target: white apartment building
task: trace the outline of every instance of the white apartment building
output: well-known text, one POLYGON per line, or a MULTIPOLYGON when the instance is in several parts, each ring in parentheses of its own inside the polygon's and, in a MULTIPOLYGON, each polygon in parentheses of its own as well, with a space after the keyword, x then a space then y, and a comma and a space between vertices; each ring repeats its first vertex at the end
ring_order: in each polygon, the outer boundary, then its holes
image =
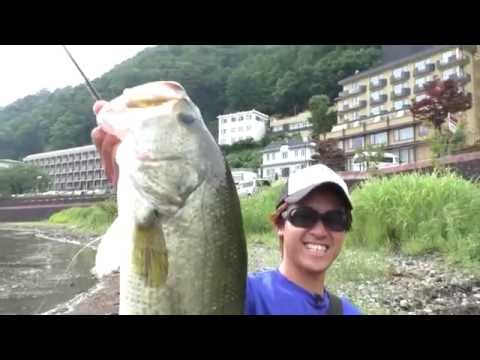
POLYGON ((272 180, 279 177, 288 178, 290 174, 292 174, 299 170, 312 164, 311 156, 315 153, 315 143, 305 142, 298 139, 288 139, 288 141, 279 142, 275 142, 268 145, 262 150, 262 154, 263 158, 261 172, 262 170, 262 177, 272 180))
POLYGON ((231 145, 239 141, 251 138, 255 141, 259 141, 264 137, 267 130, 267 125, 269 120, 269 116, 253 109, 253 110, 216 116, 219 122, 218 129, 218 145, 231 145))
POLYGON ((53 183, 51 190, 59 191, 74 190, 113 189, 111 185, 108 181, 102 166, 100 156, 94 145, 89 145, 85 146, 60 150, 29 155, 23 159, 24 163, 34 165, 44 170, 47 174, 51 176, 53 183))

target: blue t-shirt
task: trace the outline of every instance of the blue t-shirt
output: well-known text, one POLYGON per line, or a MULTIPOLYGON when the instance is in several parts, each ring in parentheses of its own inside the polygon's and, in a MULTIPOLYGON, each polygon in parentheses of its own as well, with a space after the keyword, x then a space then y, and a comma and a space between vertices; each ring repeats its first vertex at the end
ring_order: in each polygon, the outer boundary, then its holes
MULTIPOLYGON (((323 296, 312 293, 290 281, 277 270, 253 273, 248 275, 245 306, 245 315, 326 315, 330 304, 328 291, 325 290, 323 296)), ((341 297, 344 315, 359 315, 362 313, 347 300, 341 297)))

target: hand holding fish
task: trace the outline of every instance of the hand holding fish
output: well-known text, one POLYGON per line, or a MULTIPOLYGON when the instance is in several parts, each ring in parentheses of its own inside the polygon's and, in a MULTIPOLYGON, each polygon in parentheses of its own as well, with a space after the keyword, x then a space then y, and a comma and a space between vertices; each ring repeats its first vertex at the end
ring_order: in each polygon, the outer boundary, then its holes
MULTIPOLYGON (((96 126, 91 133, 91 137, 101 157, 104 169, 108 180, 115 186, 118 180, 119 168, 115 158, 116 151, 120 141, 120 139, 114 135, 107 133, 100 126, 96 126)), ((107 102, 102 100, 95 102, 93 110, 96 116, 107 102)))

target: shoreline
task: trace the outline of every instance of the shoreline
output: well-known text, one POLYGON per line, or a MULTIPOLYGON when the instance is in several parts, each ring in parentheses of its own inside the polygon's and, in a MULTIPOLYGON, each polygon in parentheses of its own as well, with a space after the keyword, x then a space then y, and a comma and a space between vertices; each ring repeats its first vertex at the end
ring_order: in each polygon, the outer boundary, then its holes
MULTIPOLYGON (((480 315, 480 272, 473 272, 460 269, 454 265, 447 263, 440 255, 419 256, 415 257, 397 254, 388 254, 384 258, 388 265, 384 275, 378 277, 344 280, 332 287, 337 295, 347 297, 366 314, 405 315, 480 315)), ((91 288, 41 314, 43 315, 118 315, 119 295, 119 274, 115 273, 101 279, 91 288)), ((101 234, 88 233, 70 226, 53 224, 29 222, 30 223, 0 223, 0 229, 19 230, 54 241, 70 242, 83 247, 93 240, 99 238, 101 234)), ((275 267, 279 260, 278 249, 250 241, 249 245, 249 272, 260 271, 275 267)), ((345 249, 341 256, 348 262, 357 259, 355 250, 345 249)))

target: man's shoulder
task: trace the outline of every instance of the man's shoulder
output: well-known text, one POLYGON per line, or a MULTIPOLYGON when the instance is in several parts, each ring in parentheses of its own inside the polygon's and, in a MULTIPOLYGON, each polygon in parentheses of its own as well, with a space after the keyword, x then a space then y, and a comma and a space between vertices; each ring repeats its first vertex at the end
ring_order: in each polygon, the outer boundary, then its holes
POLYGON ((343 315, 362 315, 362 312, 354 305, 350 302, 350 300, 344 297, 341 297, 341 299, 343 310, 343 315))
POLYGON ((269 282, 273 281, 276 277, 277 270, 275 269, 267 269, 269 270, 258 271, 249 273, 247 279, 249 284, 251 285, 255 285, 260 284, 265 282, 269 282))

